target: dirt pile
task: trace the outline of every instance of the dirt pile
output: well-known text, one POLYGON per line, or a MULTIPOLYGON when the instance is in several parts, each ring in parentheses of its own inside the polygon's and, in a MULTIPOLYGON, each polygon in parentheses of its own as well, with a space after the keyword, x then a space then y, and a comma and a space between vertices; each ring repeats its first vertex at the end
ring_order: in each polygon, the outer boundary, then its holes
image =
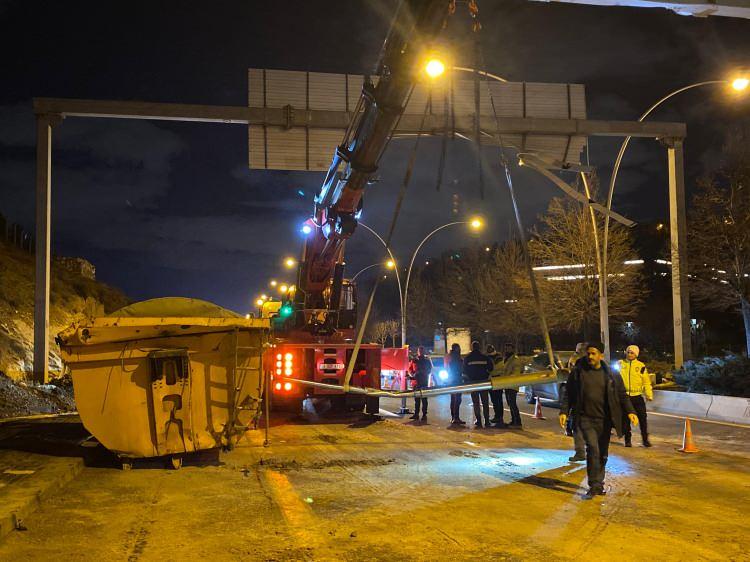
POLYGON ((56 413, 74 411, 75 405, 73 394, 72 382, 69 376, 55 379, 49 384, 43 385, 36 385, 22 381, 16 381, 0 372, 0 419, 5 418, 44 413, 56 413))

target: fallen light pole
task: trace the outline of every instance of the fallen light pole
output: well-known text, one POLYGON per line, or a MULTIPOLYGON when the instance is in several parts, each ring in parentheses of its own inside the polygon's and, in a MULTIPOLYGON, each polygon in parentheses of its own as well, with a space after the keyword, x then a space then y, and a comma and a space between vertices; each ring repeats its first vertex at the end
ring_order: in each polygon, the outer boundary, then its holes
POLYGON ((418 398, 425 398, 449 394, 467 393, 488 390, 494 390, 510 388, 514 389, 521 386, 562 382, 566 381, 568 370, 561 370, 553 371, 549 370, 515 375, 508 375, 492 376, 489 380, 481 382, 447 387, 437 387, 405 391, 384 390, 380 389, 351 386, 344 390, 344 386, 299 379, 288 379, 300 384, 328 390, 333 390, 376 397, 403 398, 413 397, 418 398))

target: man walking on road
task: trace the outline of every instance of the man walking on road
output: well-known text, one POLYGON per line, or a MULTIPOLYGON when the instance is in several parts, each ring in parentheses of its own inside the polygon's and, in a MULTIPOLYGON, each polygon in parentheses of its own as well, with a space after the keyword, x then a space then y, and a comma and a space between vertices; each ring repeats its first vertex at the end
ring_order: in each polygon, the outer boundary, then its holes
POLYGON ((603 361, 604 345, 600 342, 591 342, 587 344, 586 357, 579 360, 569 375, 561 406, 559 419, 561 428, 565 428, 568 417, 573 416, 575 429, 581 431, 586 445, 587 472, 589 489, 583 499, 591 499, 595 496, 606 494, 604 484, 611 430, 615 429, 619 438, 623 434, 623 417, 626 413, 632 423, 637 424, 638 419, 628 397, 621 377, 610 370, 609 366, 603 361))
MULTIPOLYGON (((574 440, 574 447, 575 451, 573 456, 569 457, 569 461, 574 462, 586 461, 586 456, 585 443, 581 431, 577 430, 573 423, 573 417, 569 418, 565 429, 567 434, 572 436, 574 440)), ((575 352, 568 361, 567 368, 572 371, 577 361, 586 356, 586 342, 580 342, 576 344, 575 352)))
MULTIPOLYGON (((463 365, 460 346, 458 343, 453 343, 450 352, 446 358, 446 367, 449 377, 449 385, 454 386, 462 384, 462 369, 463 365)), ((460 393, 450 394, 451 425, 465 425, 465 422, 460 419, 460 407, 462 400, 462 396, 460 393)))
MULTIPOLYGON (((464 359, 464 378, 470 383, 487 381, 494 366, 491 359, 480 351, 481 347, 478 341, 472 342, 472 351, 464 359)), ((482 391, 472 392, 471 395, 475 417, 475 427, 482 428, 482 414, 484 418, 485 426, 489 427, 491 423, 489 415, 489 393, 486 389, 482 391), (480 409, 480 400, 481 402, 481 412, 480 409)))
MULTIPOLYGON (((429 381, 432 368, 432 362, 425 354, 425 350, 423 346, 419 346, 417 356, 414 362, 413 371, 409 378, 415 381, 414 390, 427 389, 429 386, 429 381)), ((409 419, 418 420, 420 417, 420 404, 422 411, 421 421, 427 421, 427 417, 428 399, 415 396, 415 414, 409 419)))
MULTIPOLYGON (((650 401, 653 400, 653 391, 650 378, 644 363, 638 360, 639 352, 639 347, 635 345, 629 345, 626 349, 626 359, 618 361, 618 369, 624 383, 627 394, 638 418, 643 446, 648 447, 652 446, 649 440, 647 425, 646 399, 650 401)), ((632 435, 630 422, 626 415, 623 419, 625 443, 626 447, 632 447, 632 435)))

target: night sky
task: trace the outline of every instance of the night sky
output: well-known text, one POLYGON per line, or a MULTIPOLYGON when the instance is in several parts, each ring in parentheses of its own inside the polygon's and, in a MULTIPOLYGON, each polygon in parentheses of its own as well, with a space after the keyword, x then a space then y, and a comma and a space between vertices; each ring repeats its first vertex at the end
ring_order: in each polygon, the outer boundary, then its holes
MULTIPOLYGON (((134 299, 173 295, 201 297, 244 313, 272 276, 284 280, 281 257, 300 252, 299 225, 312 211, 312 200, 324 174, 250 171, 247 165, 247 131, 245 126, 69 118, 53 134, 53 253, 86 257, 96 265, 99 279, 121 288, 134 299)), ((33 230, 34 204, 34 122, 30 99, 36 96, 238 105, 247 104, 247 67, 362 73, 372 70, 396 2, 383 0, 236 2, 47 2, 0 0, 0 46, 3 61, 0 94, 0 213, 33 230)), ((482 38, 487 70, 515 81, 570 82, 586 84, 589 118, 635 120, 654 100, 675 89, 697 81, 725 78, 743 64, 750 68, 750 20, 682 17, 662 10, 593 7, 529 2, 481 0, 482 38)), ((459 192, 464 213, 482 212, 491 224, 480 240, 487 242, 507 237, 511 212, 504 182, 491 152, 486 153, 494 176, 487 179, 485 200, 479 199, 474 151, 464 142, 451 146, 445 184, 439 193, 434 190, 439 142, 424 142, 393 245, 402 262, 429 230, 451 219, 451 197, 459 192)), ((749 120, 750 104, 712 86, 681 94, 652 117, 689 124, 686 151, 688 186, 719 162, 723 133, 730 124, 749 120)), ((666 154, 655 141, 639 140, 632 142, 618 184, 615 208, 636 221, 666 219, 666 154)), ((412 141, 394 141, 381 163, 381 179, 365 196, 364 222, 385 234, 412 141)), ((525 218, 529 225, 558 191, 532 171, 514 171, 525 218)), ((369 234, 361 228, 347 245, 350 274, 380 259, 381 253, 369 234)), ((589 158, 606 181, 619 141, 599 138, 592 140, 589 158)), ((435 237, 424 249, 424 258, 472 241, 460 227, 435 237)), ((461 5, 452 27, 469 28, 465 7, 461 5)), ((469 52, 457 56, 468 67, 473 63, 469 52)))

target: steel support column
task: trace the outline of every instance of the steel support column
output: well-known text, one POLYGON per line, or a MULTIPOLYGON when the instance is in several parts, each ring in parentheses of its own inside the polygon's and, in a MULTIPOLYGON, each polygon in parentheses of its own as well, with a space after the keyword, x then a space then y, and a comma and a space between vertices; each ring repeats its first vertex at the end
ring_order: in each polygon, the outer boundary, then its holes
POLYGON ((50 260, 51 220, 51 155, 52 127, 57 117, 47 114, 37 114, 36 192, 36 231, 35 246, 36 256, 35 279, 34 322, 33 379, 35 383, 44 384, 48 381, 49 333, 50 260))
POLYGON ((686 360, 691 359, 691 339, 688 280, 687 271, 687 227, 684 176, 684 164, 683 143, 682 139, 670 139, 666 142, 668 153, 669 195, 672 283, 673 320, 674 336, 674 359, 676 368, 680 368, 686 360))

